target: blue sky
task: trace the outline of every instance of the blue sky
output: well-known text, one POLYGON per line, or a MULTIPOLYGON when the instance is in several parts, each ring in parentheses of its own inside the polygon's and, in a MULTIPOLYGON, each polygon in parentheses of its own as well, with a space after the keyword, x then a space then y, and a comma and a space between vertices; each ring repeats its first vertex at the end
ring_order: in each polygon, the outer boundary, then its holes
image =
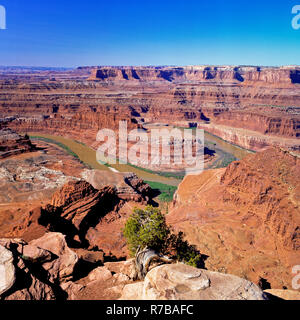
POLYGON ((58 0, 45 1, 39 0, 0 0, 0 5, 6 6, 7 16, 7 30, 0 30, 0 65, 45 66, 61 66, 70 67, 88 65, 195 65, 204 64, 221 65, 225 64, 234 65, 281 65, 300 64, 300 30, 294 30, 291 26, 293 5, 300 4, 300 0, 242 0, 238 1, 228 0, 150 0, 88 0, 84 1, 58 0))

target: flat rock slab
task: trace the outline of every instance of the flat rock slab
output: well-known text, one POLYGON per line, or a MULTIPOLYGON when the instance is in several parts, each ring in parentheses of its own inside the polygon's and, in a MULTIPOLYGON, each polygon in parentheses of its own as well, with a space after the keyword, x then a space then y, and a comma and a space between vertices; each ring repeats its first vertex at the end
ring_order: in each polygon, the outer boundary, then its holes
POLYGON ((244 279, 232 275, 213 272, 201 269, 197 269, 183 264, 175 264, 171 265, 165 265, 157 267, 151 270, 147 275, 144 282, 126 285, 123 290, 121 300, 210 300, 267 300, 266 296, 260 288, 254 284, 244 279))

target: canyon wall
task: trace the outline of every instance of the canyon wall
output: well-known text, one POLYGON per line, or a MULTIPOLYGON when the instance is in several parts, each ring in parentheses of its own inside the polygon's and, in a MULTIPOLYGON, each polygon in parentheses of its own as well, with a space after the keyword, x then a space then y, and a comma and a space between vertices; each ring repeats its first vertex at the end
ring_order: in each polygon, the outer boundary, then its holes
POLYGON ((10 129, 2 129, 4 130, 0 130, 0 159, 8 158, 12 155, 16 155, 24 153, 29 152, 35 151, 36 149, 35 145, 32 144, 30 140, 27 136, 21 136, 16 133, 10 129))
POLYGON ((254 82, 259 82, 273 84, 287 84, 300 83, 300 68, 295 66, 276 68, 267 67, 227 66, 188 66, 186 67, 97 67, 91 68, 91 75, 88 80, 96 80, 117 81, 121 80, 156 81, 191 81, 228 81, 245 82, 249 83, 254 82))
POLYGON ((281 288, 291 288, 293 275, 291 271, 293 266, 299 264, 299 258, 300 242, 299 233, 300 213, 299 209, 300 173, 300 158, 280 149, 270 148, 263 152, 251 155, 240 161, 234 162, 226 168, 206 171, 198 176, 187 176, 180 185, 174 197, 174 202, 167 217, 168 222, 178 230, 184 231, 189 241, 197 245, 202 254, 206 254, 205 266, 210 270, 236 274, 257 283, 262 279, 272 287, 281 288))
POLYGON ((9 80, 7 74, 0 76, 0 110, 1 114, 0 125, 5 124, 20 132, 40 132, 58 134, 73 137, 94 147, 97 131, 101 128, 117 129, 120 120, 127 120, 130 128, 141 128, 146 122, 157 122, 186 127, 191 126, 198 126, 228 141, 253 150, 261 150, 270 145, 278 145, 296 150, 300 149, 299 139, 300 133, 300 100, 299 67, 268 68, 264 67, 222 67, 195 66, 191 67, 88 67, 70 71, 68 80, 68 72, 51 74, 34 74, 29 78, 14 74, 9 80), (72 78, 78 74, 81 78, 72 78))

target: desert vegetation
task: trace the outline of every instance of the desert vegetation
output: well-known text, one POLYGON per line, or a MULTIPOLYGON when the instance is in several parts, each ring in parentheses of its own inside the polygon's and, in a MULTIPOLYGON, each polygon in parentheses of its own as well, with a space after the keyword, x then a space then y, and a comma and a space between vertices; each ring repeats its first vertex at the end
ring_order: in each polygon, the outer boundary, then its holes
POLYGON ((200 266, 201 260, 201 255, 194 245, 189 244, 188 241, 184 240, 184 236, 183 232, 175 233, 174 231, 166 222, 165 216, 159 208, 155 208, 151 206, 148 206, 144 209, 138 209, 137 207, 127 221, 124 230, 124 235, 127 241, 128 247, 132 256, 135 256, 139 248, 148 248, 160 254, 168 256, 174 260, 181 261, 189 265, 196 267, 200 266))

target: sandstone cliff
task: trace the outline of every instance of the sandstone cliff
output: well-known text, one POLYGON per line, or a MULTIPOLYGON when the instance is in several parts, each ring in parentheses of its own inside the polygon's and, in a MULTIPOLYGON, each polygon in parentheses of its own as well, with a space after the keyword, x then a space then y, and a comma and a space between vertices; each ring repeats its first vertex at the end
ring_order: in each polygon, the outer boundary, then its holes
MULTIPOLYGON (((145 204, 152 203, 153 192, 152 189, 135 175, 129 173, 121 175, 123 183, 115 186, 106 185, 95 189, 92 185, 85 181, 77 179, 72 179, 54 193, 51 200, 43 199, 46 204, 32 209, 25 208, 26 201, 21 208, 15 204, 7 204, 7 209, 0 212, 0 236, 5 237, 19 237, 29 241, 39 237, 49 230, 65 234, 68 242, 74 246, 94 250, 103 250, 108 256, 113 255, 117 257, 123 257, 128 255, 125 240, 122 233, 122 230, 128 217, 132 212, 133 208, 145 204), (10 224, 5 223, 8 214, 10 217, 10 224), (18 208, 16 211, 14 207, 18 208)), ((101 170, 98 172, 101 176, 101 170)), ((102 175, 106 175, 103 171, 102 175)))
POLYGON ((69 79, 46 81, 37 78, 31 81, 17 77, 8 81, 0 80, 0 108, 1 114, 0 125, 6 125, 20 132, 40 132, 56 134, 71 137, 96 148, 96 134, 100 128, 110 128, 116 131, 120 120, 127 120, 129 129, 142 127, 144 122, 161 122, 182 126, 197 125, 201 127, 206 124, 206 130, 243 147, 261 151, 267 146, 274 145, 273 137, 275 137, 275 145, 296 149, 300 148, 298 140, 300 134, 299 117, 300 100, 299 87, 299 67, 270 68, 250 67, 229 67, 195 66, 193 67, 115 67, 84 68, 82 72, 94 72, 93 78, 100 81, 73 80, 71 74, 69 79), (251 139, 252 132, 237 131, 235 135, 226 133, 230 128, 247 130, 256 132, 259 136, 251 139))
POLYGON ((27 136, 21 136, 16 133, 10 129, 4 129, 0 130, 0 159, 8 158, 9 157, 13 155, 16 155, 24 153, 29 152, 35 151, 36 149, 35 145, 32 144, 30 140, 27 136))
POLYGON ((300 248, 299 239, 300 213, 299 209, 300 179, 300 159, 286 151, 271 148, 263 152, 249 156, 238 162, 234 162, 226 169, 222 169, 207 171, 198 176, 187 176, 180 185, 174 199, 173 207, 167 218, 168 222, 175 227, 184 231, 189 241, 196 244, 202 253, 207 254, 206 267, 210 270, 233 273, 257 283, 263 279, 273 288, 291 288, 292 277, 291 270, 292 266, 299 264, 299 252, 300 248))
POLYGON ((300 69, 296 67, 286 67, 278 68, 256 67, 230 66, 188 66, 186 67, 100 67, 91 68, 91 75, 88 80, 117 81, 123 80, 140 81, 220 81, 255 82, 255 83, 259 82, 273 84, 285 84, 300 83, 300 69))

